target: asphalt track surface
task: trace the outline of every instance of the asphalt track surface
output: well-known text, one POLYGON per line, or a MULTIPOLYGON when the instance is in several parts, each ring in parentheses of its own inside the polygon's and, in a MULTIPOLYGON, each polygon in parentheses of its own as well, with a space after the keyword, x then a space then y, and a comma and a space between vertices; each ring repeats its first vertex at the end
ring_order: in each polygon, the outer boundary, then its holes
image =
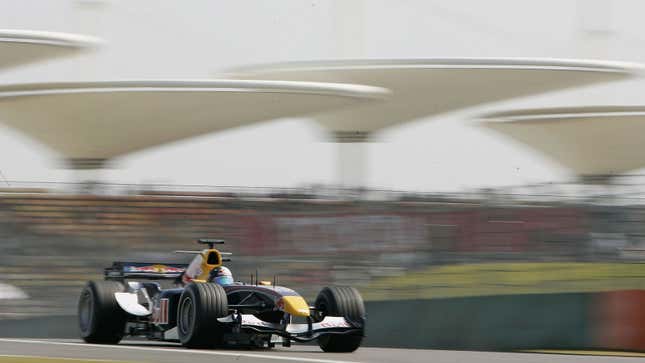
POLYGON ((313 363, 380 362, 410 362, 457 363, 476 362, 487 363, 498 362, 502 363, 515 362, 530 363, 565 362, 643 362, 643 358, 524 353, 476 352, 468 351, 393 349, 381 348, 361 348, 354 353, 334 354, 321 352, 316 346, 294 346, 290 348, 277 348, 270 350, 188 350, 176 344, 161 344, 139 341, 124 341, 118 345, 101 345, 85 344, 78 340, 68 339, 16 339, 2 338, 0 342, 0 356, 21 356, 108 360, 114 361, 171 363, 182 362, 198 363, 203 362, 216 363, 309 362, 313 363))

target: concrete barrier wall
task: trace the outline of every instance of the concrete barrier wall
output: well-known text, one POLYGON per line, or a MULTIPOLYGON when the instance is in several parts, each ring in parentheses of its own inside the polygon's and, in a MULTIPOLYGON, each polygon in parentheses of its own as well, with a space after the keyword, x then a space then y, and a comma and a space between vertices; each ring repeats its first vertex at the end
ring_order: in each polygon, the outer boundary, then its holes
MULTIPOLYGON (((425 300, 381 301, 367 302, 368 320, 366 345, 388 347, 495 350, 541 348, 579 348, 589 346, 587 313, 591 299, 590 294, 552 294, 548 295, 517 295, 425 300)), ((17 320, 0 320, 0 336, 7 337, 57 338, 78 338, 76 316, 52 316, 17 320)))
MULTIPOLYGON (((422 300, 374 301, 366 302, 368 317, 365 346, 431 349, 500 350, 537 349, 609 349, 645 351, 645 314, 642 308, 645 304, 645 291, 636 290, 590 293, 509 295, 422 300)), ((77 317, 66 315, 24 319, 0 320, 0 337, 59 338, 78 338, 77 317)))
POLYGON ((367 303, 368 323, 366 344, 372 346, 418 348, 499 350, 543 348, 583 348, 590 347, 592 342, 589 332, 588 312, 592 301, 592 294, 534 294, 530 295, 512 295, 423 300, 379 301, 367 303))
POLYGON ((77 320, 76 316, 64 316, 31 317, 26 319, 8 319, 0 320, 0 337, 6 338, 10 337, 17 338, 79 338, 77 320))

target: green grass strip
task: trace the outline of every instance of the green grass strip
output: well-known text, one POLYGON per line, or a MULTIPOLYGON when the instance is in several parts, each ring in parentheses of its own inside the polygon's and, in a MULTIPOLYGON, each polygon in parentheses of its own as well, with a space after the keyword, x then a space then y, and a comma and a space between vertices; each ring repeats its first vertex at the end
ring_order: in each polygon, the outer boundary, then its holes
POLYGON ((645 263, 604 263, 582 262, 538 262, 536 263, 496 263, 462 264, 433 267, 401 275, 376 279, 361 290, 366 300, 417 299, 425 299, 493 295, 544 293, 582 292, 603 291, 631 289, 645 289, 645 263))

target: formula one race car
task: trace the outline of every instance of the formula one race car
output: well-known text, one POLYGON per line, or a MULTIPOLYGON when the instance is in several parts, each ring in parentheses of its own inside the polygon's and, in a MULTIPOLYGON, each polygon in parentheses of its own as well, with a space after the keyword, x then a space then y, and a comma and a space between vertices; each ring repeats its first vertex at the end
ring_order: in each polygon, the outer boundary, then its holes
POLYGON ((105 269, 105 281, 89 281, 82 291, 78 305, 78 317, 81 337, 88 343, 117 344, 124 336, 143 336, 151 340, 176 341, 189 348, 205 348, 234 345, 272 348, 277 342, 287 347, 293 342, 306 342, 316 340, 324 352, 351 352, 359 347, 364 336, 365 310, 362 298, 356 289, 349 287, 326 287, 320 291, 312 307, 293 290, 263 281, 258 281, 257 276, 249 284, 218 278, 222 271, 228 271, 221 263, 229 260, 213 246, 224 242, 219 240, 198 240, 209 247, 201 251, 175 251, 197 254, 190 264, 156 264, 136 262, 114 262, 112 266, 105 269), (177 287, 162 289, 160 280, 171 280, 177 287))

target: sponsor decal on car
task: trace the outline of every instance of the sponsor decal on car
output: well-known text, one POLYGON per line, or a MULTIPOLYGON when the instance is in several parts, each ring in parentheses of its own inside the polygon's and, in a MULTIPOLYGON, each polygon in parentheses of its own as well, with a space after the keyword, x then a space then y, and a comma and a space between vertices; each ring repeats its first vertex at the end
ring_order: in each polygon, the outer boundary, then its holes
POLYGON ((320 328, 347 328, 351 327, 351 325, 347 323, 345 319, 343 318, 338 318, 334 317, 334 318, 329 317, 319 323, 313 325, 315 325, 320 328))
POLYGON ((124 272, 132 272, 137 273, 135 272, 148 273, 182 273, 184 270, 184 268, 175 267, 164 265, 158 264, 153 265, 145 266, 134 266, 132 265, 128 266, 124 266, 124 272))
POLYGON ((279 327, 279 325, 268 322, 261 320, 256 317, 252 315, 243 314, 242 317, 242 325, 246 325, 261 326, 272 328, 279 327))

